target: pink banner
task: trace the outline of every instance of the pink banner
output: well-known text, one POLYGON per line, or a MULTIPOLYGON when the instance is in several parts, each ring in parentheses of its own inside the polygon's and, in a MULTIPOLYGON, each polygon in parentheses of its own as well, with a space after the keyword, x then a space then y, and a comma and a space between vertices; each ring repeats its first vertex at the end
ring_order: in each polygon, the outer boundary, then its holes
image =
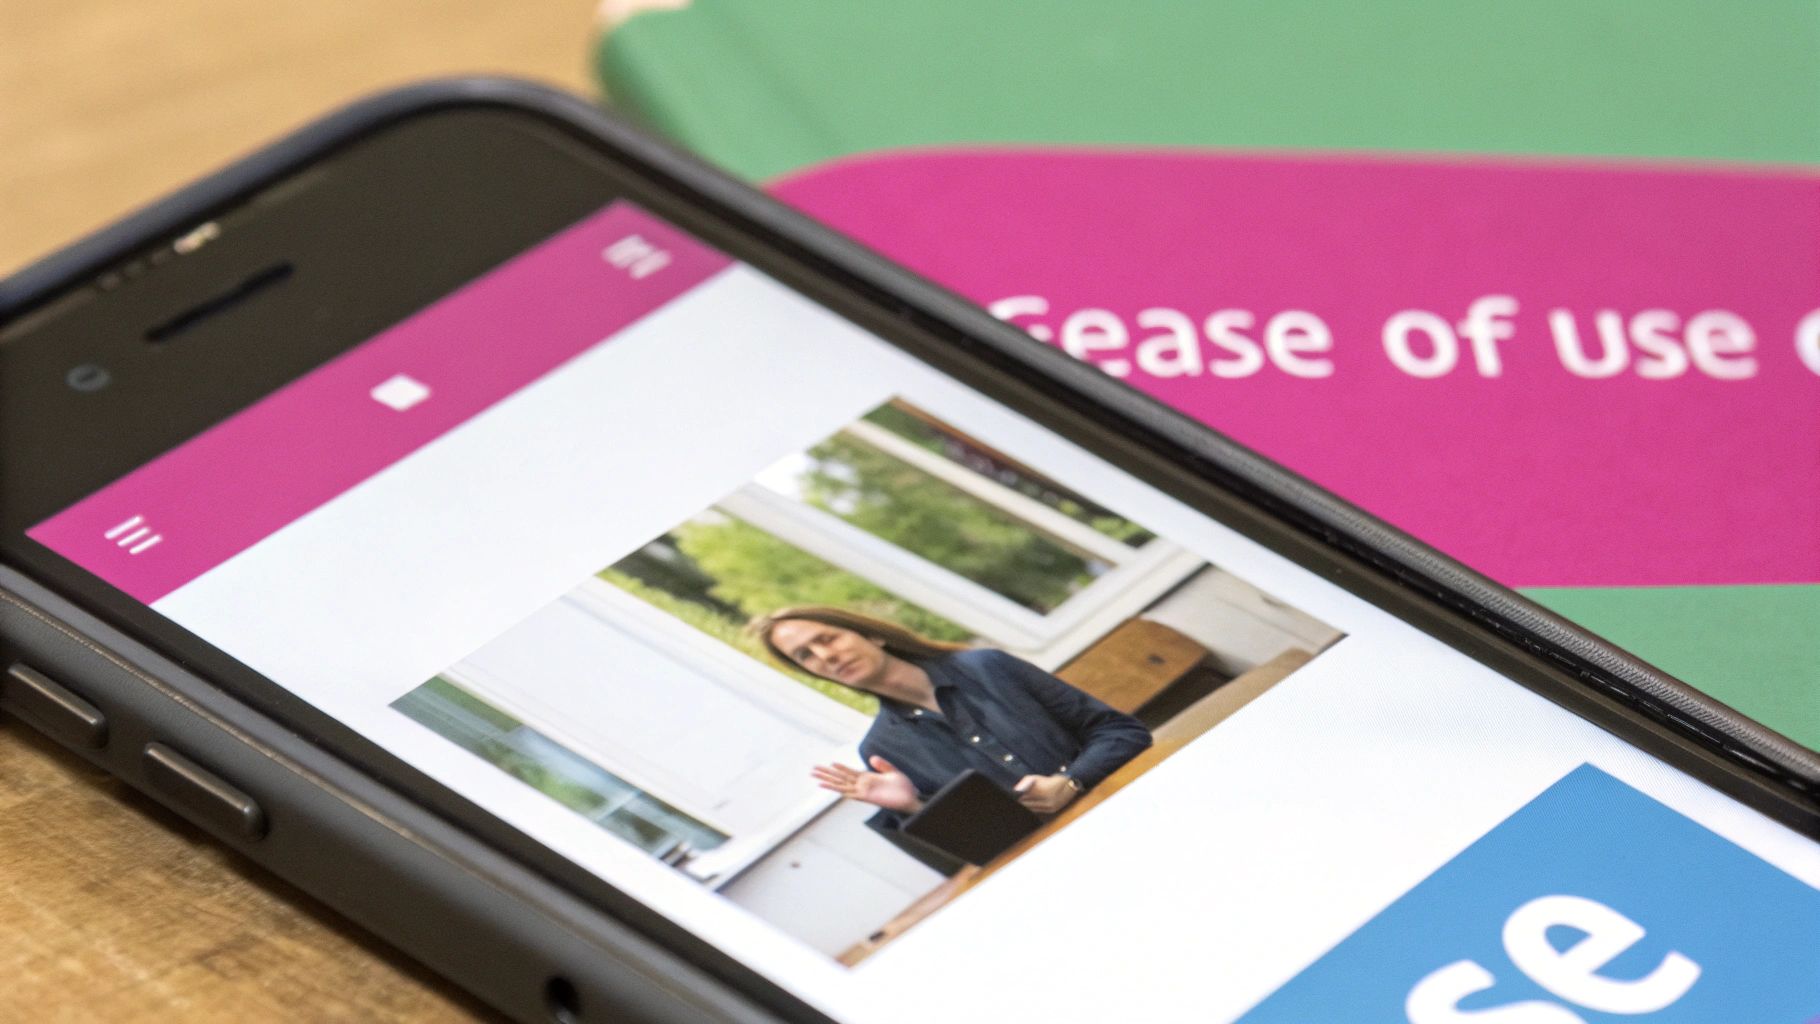
POLYGON ((729 263, 725 257, 627 203, 613 204, 28 531, 29 536, 143 602, 150 604, 417 449, 697 285, 729 263))
POLYGON ((1800 172, 1667 170, 1458 161, 1016 150, 887 154, 837 162, 775 185, 776 194, 994 309, 1018 325, 1279 460, 1502 581, 1519 587, 1820 582, 1820 178, 1800 172))

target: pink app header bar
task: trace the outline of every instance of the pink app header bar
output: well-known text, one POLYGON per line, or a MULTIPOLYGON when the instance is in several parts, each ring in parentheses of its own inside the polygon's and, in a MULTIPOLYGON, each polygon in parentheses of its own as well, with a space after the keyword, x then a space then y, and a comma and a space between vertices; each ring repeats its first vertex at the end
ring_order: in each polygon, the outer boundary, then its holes
POLYGON ((624 201, 616 202, 28 531, 30 537, 149 605, 383 469, 699 284, 729 264, 728 258, 624 201))

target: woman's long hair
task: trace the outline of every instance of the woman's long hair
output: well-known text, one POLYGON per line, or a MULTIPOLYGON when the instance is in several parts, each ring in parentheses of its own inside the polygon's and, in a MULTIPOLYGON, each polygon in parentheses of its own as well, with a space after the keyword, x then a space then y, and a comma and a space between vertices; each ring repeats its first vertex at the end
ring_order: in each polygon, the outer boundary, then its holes
POLYGON ((801 666, 773 642, 771 635, 775 625, 787 620, 806 620, 855 632, 878 644, 889 654, 909 662, 920 662, 968 649, 967 645, 931 639, 896 623, 832 606, 798 606, 785 608, 755 618, 747 625, 747 631, 758 639, 772 656, 785 666, 801 670, 801 666))

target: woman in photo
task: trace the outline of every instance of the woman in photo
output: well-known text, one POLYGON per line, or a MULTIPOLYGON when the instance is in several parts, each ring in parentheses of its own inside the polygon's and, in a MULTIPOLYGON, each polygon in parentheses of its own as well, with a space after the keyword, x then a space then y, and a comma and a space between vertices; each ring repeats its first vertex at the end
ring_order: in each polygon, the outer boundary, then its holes
POLYGON ((794 607, 760 617, 750 627, 779 661, 879 698, 880 712, 858 748, 865 770, 839 764, 815 766, 811 773, 823 788, 882 808, 873 825, 892 829, 956 776, 971 768, 1016 793, 1020 802, 1035 813, 1053 815, 1151 744, 1151 736, 1144 724, 1036 667, 1000 650, 974 649, 932 640, 893 623, 832 607, 794 607))

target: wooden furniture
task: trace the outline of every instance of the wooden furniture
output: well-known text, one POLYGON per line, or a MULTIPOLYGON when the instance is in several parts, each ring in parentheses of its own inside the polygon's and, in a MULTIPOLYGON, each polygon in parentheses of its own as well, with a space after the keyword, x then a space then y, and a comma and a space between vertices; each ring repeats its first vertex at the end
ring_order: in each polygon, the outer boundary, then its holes
MULTIPOLYGON (((1237 677, 1196 702, 1153 731, 1154 745, 1120 768, 1090 792, 1076 800, 1032 834, 985 866, 966 866, 884 924, 877 932, 843 952, 839 959, 844 965, 856 964, 1082 816, 1281 681, 1314 657, 1308 652, 1294 648, 1237 677)), ((1249 784, 1249 780, 1233 780, 1234 784, 1249 784)))
POLYGON ((1130 618, 1055 672, 1057 677, 1124 713, 1142 716, 1147 706, 1165 699, 1198 672, 1204 672, 1208 655, 1204 645, 1166 625, 1140 618, 1130 618))
POLYGON ((0 1020, 145 1022, 350 1021, 396 1024, 492 1019, 490 1014, 438 979, 353 928, 303 895, 215 844, 201 831, 9 718, 0 718, 0 922, 0 1020))
MULTIPOLYGON (((276 0, 162 0, 158 3, 0 0, 0 275, 342 103, 385 86, 436 75, 484 71, 526 75, 588 91, 591 26, 597 0, 508 5, 484 0, 276 0)), ((5 716, 0 720, 0 1021, 405 1022, 493 1019, 485 1010, 254 866, 216 848, 193 828, 5 716)))

